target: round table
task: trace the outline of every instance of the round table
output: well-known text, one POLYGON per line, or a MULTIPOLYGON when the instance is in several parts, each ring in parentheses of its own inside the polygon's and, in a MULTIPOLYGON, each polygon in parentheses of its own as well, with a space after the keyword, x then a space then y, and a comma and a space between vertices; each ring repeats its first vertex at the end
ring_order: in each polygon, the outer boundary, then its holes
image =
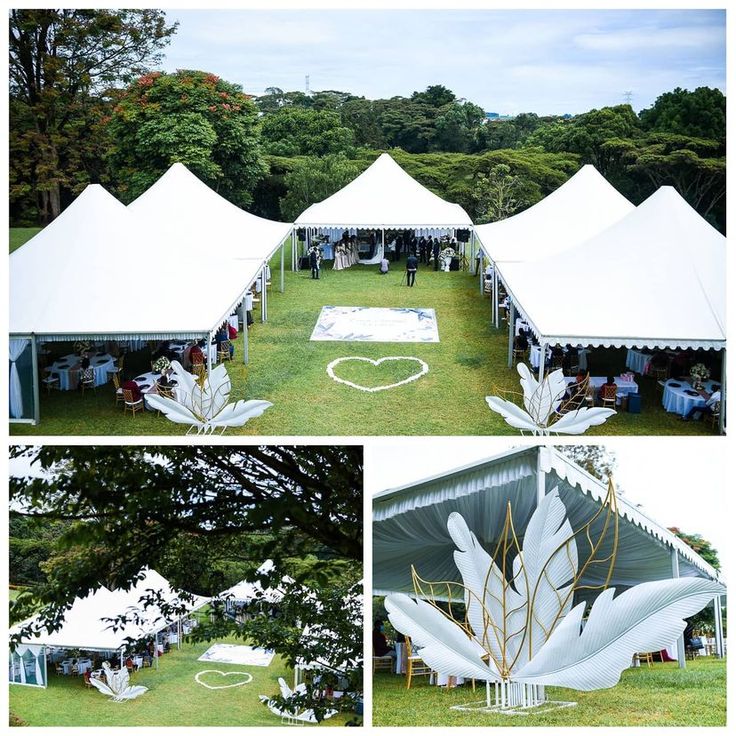
POLYGON ((708 399, 713 392, 720 389, 720 383, 712 380, 704 382, 705 397, 702 393, 695 391, 689 382, 675 379, 669 379, 664 383, 663 404, 666 411, 686 416, 693 408, 704 408, 708 399))
MULTIPOLYGON (((78 387, 81 368, 81 357, 73 353, 62 357, 56 361, 50 366, 49 373, 58 375, 60 390, 73 390, 78 387)), ((103 385, 110 380, 109 372, 115 370, 115 359, 111 354, 104 353, 90 355, 90 367, 94 369, 95 386, 103 385)))

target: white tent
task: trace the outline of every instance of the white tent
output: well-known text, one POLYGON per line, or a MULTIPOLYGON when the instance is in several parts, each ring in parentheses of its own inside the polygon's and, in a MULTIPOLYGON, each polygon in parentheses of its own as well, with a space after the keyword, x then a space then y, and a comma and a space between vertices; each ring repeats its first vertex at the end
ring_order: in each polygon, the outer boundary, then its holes
MULTIPOLYGON (((166 579, 155 571, 146 569, 142 573, 142 577, 128 590, 121 589, 111 590, 103 586, 81 598, 76 598, 64 615, 63 623, 57 631, 43 633, 23 640, 24 643, 71 649, 75 648, 92 651, 114 651, 123 649, 129 640, 136 640, 153 635, 174 623, 175 619, 164 614, 156 604, 144 607, 145 600, 155 594, 171 606, 180 606, 190 613, 206 605, 211 599, 195 595, 192 600, 185 601, 166 579), (121 625, 114 629, 110 620, 125 613, 136 618, 121 625)), ((11 634, 19 631, 23 624, 11 628, 11 634)))
MULTIPOLYGON (((545 198, 523 211, 506 219, 483 225, 477 225, 475 229, 485 254, 499 267, 507 263, 521 263, 554 256, 573 247, 618 221, 636 208, 624 197, 591 165, 585 165, 561 186, 545 198)), ((498 300, 493 298, 492 304, 494 324, 499 326, 498 300)), ((493 294, 497 294, 499 271, 494 269, 494 285, 493 294)))
MULTIPOLYGON (((269 588, 264 590, 259 580, 254 581, 242 580, 219 594, 218 598, 226 599, 235 603, 246 603, 262 597, 269 602, 279 602, 283 597, 283 592, 277 588, 269 588)), ((257 574, 265 574, 269 572, 273 569, 274 565, 273 561, 268 559, 257 570, 257 574)), ((281 579, 285 582, 294 582, 287 575, 281 579)))
POLYGON ((572 249, 535 262, 501 265, 501 274, 515 306, 527 319, 532 330, 543 344, 663 348, 697 348, 723 350, 726 346, 726 239, 710 225, 671 187, 662 187, 633 211, 610 227, 572 249))
POLYGON ((578 244, 611 225, 635 209, 633 205, 622 195, 591 165, 585 165, 561 186, 545 198, 523 211, 504 220, 476 226, 476 232, 486 255, 495 263, 520 262, 532 261, 558 254, 578 244))
POLYGON ((452 229, 456 228, 471 229, 473 225, 470 218, 460 205, 449 203, 423 186, 401 168, 388 153, 383 153, 361 174, 332 196, 307 208, 295 221, 296 227, 349 227, 382 229, 391 228, 414 228, 427 227, 452 229))
MULTIPOLYGON (((418 575, 429 581, 461 581, 453 559, 454 545, 446 527, 447 518, 452 511, 461 513, 483 547, 493 551, 502 533, 507 504, 511 503, 514 523, 521 544, 528 521, 541 498, 556 487, 574 529, 579 529, 589 521, 607 495, 606 486, 556 450, 539 446, 511 450, 483 462, 460 468, 456 471, 377 494, 373 502, 373 576, 374 594, 383 595, 393 592, 413 593, 411 566, 415 566, 418 575)), ((642 582, 678 577, 702 577, 724 582, 717 571, 687 545, 644 513, 625 497, 617 498, 619 521, 618 553, 610 582, 619 591, 642 582)), ((584 585, 599 585, 605 581, 603 566, 590 566, 580 582, 584 585)), ((718 652, 723 653, 722 630, 719 623, 720 599, 715 600, 718 652)), ((603 519, 592 530, 592 538, 597 539, 603 519)), ((600 558, 606 557, 602 548, 600 558)))
MULTIPOLYGON (((250 215, 220 197, 180 165, 175 165, 150 190, 126 208, 99 185, 89 185, 60 216, 10 256, 10 333, 13 364, 26 351, 33 352, 31 376, 36 377, 36 341, 200 339, 213 334, 241 302, 253 281, 258 278, 265 284, 266 262, 288 235, 291 226, 250 215)), ((38 384, 34 384, 33 421, 38 421, 38 384)), ((262 297, 262 318, 266 318, 265 288, 262 297)), ((243 358, 248 360, 246 332, 243 358)), ((14 415, 24 415, 17 404, 14 415)), ((15 396, 22 393, 16 384, 15 396)))

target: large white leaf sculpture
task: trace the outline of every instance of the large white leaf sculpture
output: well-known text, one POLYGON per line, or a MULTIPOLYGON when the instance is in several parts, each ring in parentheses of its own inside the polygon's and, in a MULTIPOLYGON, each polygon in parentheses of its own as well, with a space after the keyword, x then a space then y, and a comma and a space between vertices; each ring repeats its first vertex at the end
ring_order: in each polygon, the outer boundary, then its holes
POLYGON ((262 415, 269 407, 274 406, 271 402, 259 400, 228 402, 231 389, 231 381, 224 364, 220 364, 201 382, 193 375, 184 369, 178 361, 173 361, 170 365, 177 380, 177 399, 152 394, 146 395, 146 402, 151 408, 161 410, 170 421, 180 424, 187 424, 198 433, 209 434, 220 428, 223 432, 229 427, 243 426, 249 419, 262 415))
POLYGON ((523 409, 510 401, 494 396, 487 396, 486 400, 490 408, 501 415, 511 427, 537 435, 566 434, 574 435, 583 433, 592 426, 600 425, 617 412, 612 409, 597 407, 580 407, 561 415, 557 414, 568 388, 562 370, 553 371, 539 383, 531 372, 526 364, 520 362, 517 367, 523 392, 523 409))
POLYGON ((104 662, 101 667, 105 674, 105 681, 95 677, 90 677, 90 683, 103 694, 109 696, 113 701, 118 702, 135 699, 147 691, 148 688, 141 686, 131 686, 129 682, 129 671, 124 667, 117 671, 113 671, 108 661, 104 662))
MULTIPOLYGON (((260 701, 264 703, 274 715, 281 717, 283 721, 289 723, 293 722, 304 723, 319 723, 313 709, 300 709, 296 706, 289 708, 279 707, 276 701, 264 695, 259 696, 260 701)), ((306 685, 302 682, 292 691, 283 678, 278 678, 279 686, 282 698, 287 701, 291 699, 295 696, 304 695, 306 692, 306 685)), ((329 709, 324 712, 323 720, 327 720, 338 712, 334 709, 329 709)))
POLYGON ((556 488, 539 503, 525 529, 523 548, 519 547, 509 505, 504 531, 493 556, 484 550, 459 513, 451 513, 446 526, 457 549, 453 557, 464 583, 427 583, 413 573, 417 599, 401 594, 388 595, 384 604, 393 627, 409 637, 423 661, 438 672, 500 683, 501 707, 538 705, 539 685, 558 685, 585 691, 614 686, 637 652, 658 651, 675 641, 685 627, 685 618, 697 612, 725 590, 718 582, 694 577, 637 584, 615 597, 615 588, 604 589, 614 568, 618 534, 613 485, 609 486, 609 516, 604 516, 605 504, 582 529, 573 530, 556 488), (592 586, 581 582, 583 573, 596 563, 608 566, 605 585, 592 586), (445 601, 453 601, 451 585, 462 587, 466 614, 463 622, 457 621, 445 601), (573 606, 573 595, 577 587, 601 590, 584 621, 585 601, 573 606), (579 533, 590 548, 588 558, 580 565, 576 537, 579 533), (446 590, 441 600, 434 594, 435 589, 446 590), (613 547, 606 538, 612 529, 613 547))

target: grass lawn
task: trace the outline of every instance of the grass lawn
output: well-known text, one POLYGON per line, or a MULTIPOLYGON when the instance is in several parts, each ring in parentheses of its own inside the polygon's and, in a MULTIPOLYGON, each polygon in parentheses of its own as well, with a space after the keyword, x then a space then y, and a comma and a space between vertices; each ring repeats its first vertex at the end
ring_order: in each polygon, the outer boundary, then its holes
MULTIPOLYGON (((507 367, 507 330, 490 327, 490 300, 479 295, 478 279, 465 272, 433 272, 422 266, 414 288, 401 287, 401 266, 380 277, 375 266, 360 266, 339 272, 324 270, 320 281, 312 280, 308 271, 286 272, 285 294, 278 293, 278 257, 272 262, 273 284, 269 297, 269 320, 264 325, 257 320, 249 331, 250 365, 242 364, 242 337, 237 341, 235 361, 228 366, 233 386, 232 399, 267 399, 275 404, 262 416, 227 434, 270 435, 514 435, 518 433, 488 408, 484 397, 500 389, 519 391, 518 375, 507 367), (375 343, 309 342, 322 305, 405 307, 433 307, 437 312, 440 343, 375 343), (376 393, 367 393, 333 381, 326 373, 326 366, 337 357, 360 356, 375 359, 386 356, 412 356, 428 363, 430 372, 414 382, 376 393)), ((11 424, 11 433, 18 435, 121 435, 184 434, 187 429, 151 412, 131 418, 115 407, 112 383, 83 398, 79 392, 55 392, 41 397, 41 423, 37 426, 11 424)), ((703 422, 682 423, 676 415, 664 412, 655 380, 641 378, 642 414, 621 413, 588 433, 637 435, 706 434, 714 431, 703 422)), ((406 365, 385 363, 379 368, 354 363, 337 368, 339 376, 366 385, 389 384, 408 376, 406 365)), ((624 370, 626 350, 594 350, 588 360, 592 376, 624 370)), ((125 358, 131 371, 149 370, 147 350, 125 358)), ((70 352, 70 345, 50 344, 60 355, 70 352)))
MULTIPOLYGON (((277 656, 268 667, 240 666, 196 661, 211 644, 203 643, 194 645, 184 644, 181 650, 173 650, 161 658, 159 668, 146 668, 132 675, 131 684, 147 686, 150 691, 130 702, 114 703, 94 689, 85 687, 82 678, 52 675, 48 689, 11 685, 9 698, 11 715, 30 726, 280 726, 282 722, 257 699, 260 694, 275 695, 279 691, 277 677, 284 676, 288 683, 294 678, 277 656), (245 685, 217 690, 207 689, 194 680, 195 675, 204 670, 218 670, 224 672, 247 672, 253 675, 253 680, 245 685)), ((331 726, 343 726, 350 716, 339 714, 323 724, 331 726)), ((212 680, 201 678, 209 684, 218 685, 219 675, 210 675, 212 680)), ((222 639, 236 643, 243 643, 234 639, 222 639)))
POLYGON ((37 227, 23 227, 19 228, 10 228, 9 239, 9 252, 11 253, 40 231, 43 228, 37 227))
POLYGON ((538 715, 517 716, 453 711, 449 706, 481 700, 485 692, 465 686, 450 691, 418 681, 407 691, 404 677, 381 673, 374 674, 373 695, 373 726, 533 726, 575 727, 582 726, 726 726, 726 661, 710 657, 700 657, 693 661, 688 661, 686 670, 678 670, 676 663, 655 663, 652 668, 643 667, 626 670, 617 686, 607 690, 580 692, 557 687, 547 689, 550 699, 577 703, 577 707, 561 709, 538 715))

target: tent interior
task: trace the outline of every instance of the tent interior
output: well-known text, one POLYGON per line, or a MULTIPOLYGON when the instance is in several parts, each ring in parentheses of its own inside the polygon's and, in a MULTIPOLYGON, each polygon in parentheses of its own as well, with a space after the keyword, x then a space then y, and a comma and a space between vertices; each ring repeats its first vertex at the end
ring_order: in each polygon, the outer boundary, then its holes
MULTIPOLYGON (((606 486, 556 450, 544 446, 512 450, 480 463, 450 473, 376 495, 373 501, 373 577, 374 595, 386 595, 393 592, 414 593, 411 568, 424 580, 462 582, 452 556, 456 548, 447 530, 447 518, 451 512, 460 512, 483 548, 492 554, 502 536, 507 505, 511 505, 513 523, 521 547, 527 524, 541 496, 557 488, 574 530, 580 530, 601 508, 607 494, 606 486)), ((639 583, 676 577, 703 577, 721 581, 718 572, 689 547, 665 528, 649 518, 627 499, 619 497, 617 503, 619 541, 609 585, 620 592, 639 583)), ((586 569, 580 585, 600 586, 606 581, 608 564, 595 564, 586 569)), ((605 542, 598 553, 598 559, 606 558, 613 548, 612 526, 608 528, 605 542)), ((576 536, 580 565, 590 549, 582 533, 576 536)), ((605 522, 605 514, 601 514, 591 527, 591 537, 597 541, 605 522)), ((575 591, 575 603, 587 598, 588 593, 575 591)))

